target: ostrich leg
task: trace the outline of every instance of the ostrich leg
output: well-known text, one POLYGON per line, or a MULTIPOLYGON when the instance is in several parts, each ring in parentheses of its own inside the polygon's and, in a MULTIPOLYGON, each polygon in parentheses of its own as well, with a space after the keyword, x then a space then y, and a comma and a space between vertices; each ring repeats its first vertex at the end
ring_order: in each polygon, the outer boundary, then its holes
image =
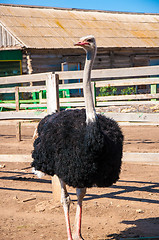
POLYGON ((70 198, 66 188, 66 184, 60 179, 61 189, 61 202, 63 206, 65 218, 67 231, 68 239, 69 240, 73 240, 72 237, 71 229, 70 224, 69 214, 70 202, 70 198))
POLYGON ((81 229, 82 213, 82 202, 86 192, 86 188, 78 188, 76 189, 77 199, 77 206, 75 220, 74 225, 73 240, 85 240, 82 237, 81 233, 81 229))

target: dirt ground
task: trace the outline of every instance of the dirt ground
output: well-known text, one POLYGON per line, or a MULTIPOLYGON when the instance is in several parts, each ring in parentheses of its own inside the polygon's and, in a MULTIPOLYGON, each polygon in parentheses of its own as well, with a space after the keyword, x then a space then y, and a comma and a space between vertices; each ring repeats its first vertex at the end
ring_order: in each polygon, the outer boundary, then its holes
MULTIPOLYGON (((82 232, 84 240, 95 240, 118 239, 136 237, 153 237, 158 236, 154 239, 159 239, 159 173, 159 165, 145 164, 123 163, 121 175, 119 181, 111 187, 107 188, 92 188, 87 190, 87 194, 83 203, 83 211, 82 232)), ((18 163, 0 162, 0 240, 41 240, 62 240, 67 239, 63 211, 61 206, 54 206, 52 200, 52 187, 50 177, 46 175, 43 179, 39 179, 31 173, 31 169, 25 169, 31 165, 28 163, 18 163)), ((122 129, 125 137, 124 144, 124 152, 159 152, 159 126, 123 126, 122 129)), ((33 141, 32 136, 36 125, 32 123, 22 123, 22 140, 19 144, 15 138, 15 126, 7 122, 0 124, 0 154, 31 154, 33 141)), ((75 190, 69 187, 68 190, 70 194, 72 201, 70 212, 71 218, 71 224, 73 224, 76 206, 76 199, 75 190)))

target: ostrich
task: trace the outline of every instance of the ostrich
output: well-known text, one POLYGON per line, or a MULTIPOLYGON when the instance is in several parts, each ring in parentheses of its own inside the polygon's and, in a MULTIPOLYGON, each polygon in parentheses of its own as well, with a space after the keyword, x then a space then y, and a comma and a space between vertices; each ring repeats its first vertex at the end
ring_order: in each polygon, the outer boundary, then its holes
POLYGON ((60 181, 61 187, 61 201, 63 205, 67 230, 68 240, 82 240, 81 229, 82 203, 84 197, 86 193, 86 188, 89 188, 95 185, 99 187, 109 187, 119 179, 121 164, 123 141, 123 135, 117 123, 113 120, 102 115, 96 113, 91 90, 91 71, 95 57, 97 48, 95 39, 92 35, 81 38, 80 41, 74 45, 77 46, 81 46, 86 52, 86 58, 83 79, 83 87, 85 103, 85 109, 79 109, 63 111, 49 115, 40 122, 37 130, 38 134, 38 138, 34 142, 34 149, 32 155, 33 159, 32 166, 36 170, 52 176, 57 175, 60 181), (77 206, 73 234, 72 236, 69 217, 70 198, 66 188, 66 185, 76 188, 77 200, 77 206))

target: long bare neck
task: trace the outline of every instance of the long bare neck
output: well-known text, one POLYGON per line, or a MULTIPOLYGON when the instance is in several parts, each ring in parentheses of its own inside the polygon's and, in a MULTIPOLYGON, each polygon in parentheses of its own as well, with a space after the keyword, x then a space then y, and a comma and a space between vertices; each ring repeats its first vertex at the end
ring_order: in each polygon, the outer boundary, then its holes
POLYGON ((86 60, 84 69, 83 82, 83 87, 85 103, 86 111, 86 123, 88 124, 90 122, 95 122, 96 120, 96 113, 93 98, 91 86, 91 72, 94 61, 95 55, 96 55, 96 51, 94 52, 88 51, 86 56, 86 60))

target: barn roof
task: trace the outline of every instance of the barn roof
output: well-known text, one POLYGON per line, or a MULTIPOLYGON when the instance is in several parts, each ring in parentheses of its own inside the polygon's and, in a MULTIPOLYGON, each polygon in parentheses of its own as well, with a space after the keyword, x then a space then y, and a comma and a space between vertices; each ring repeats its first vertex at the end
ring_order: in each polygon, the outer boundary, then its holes
POLYGON ((137 14, 131 13, 111 12, 90 10, 68 9, 41 7, 24 6, 16 5, 8 5, 0 4, 0 49, 8 48, 10 47, 19 48, 23 47, 40 49, 55 48, 72 48, 74 43, 81 37, 85 35, 91 34, 96 37, 98 47, 107 48, 134 48, 138 47, 155 48, 159 47, 159 14, 137 14))

